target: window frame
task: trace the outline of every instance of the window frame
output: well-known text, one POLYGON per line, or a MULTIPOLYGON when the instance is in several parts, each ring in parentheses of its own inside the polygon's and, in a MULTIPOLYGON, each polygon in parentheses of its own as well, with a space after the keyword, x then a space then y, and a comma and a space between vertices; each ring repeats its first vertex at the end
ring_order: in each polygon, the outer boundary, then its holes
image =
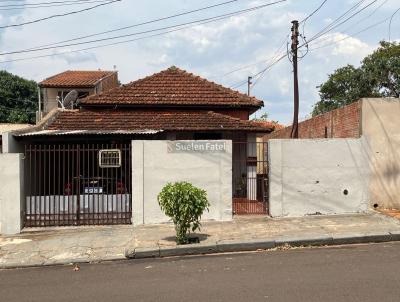
POLYGON ((122 165, 122 159, 121 150, 119 149, 102 149, 98 151, 98 163, 100 168, 120 168, 122 165), (103 154, 105 154, 106 153, 117 153, 118 155, 118 157, 114 157, 113 159, 118 158, 118 164, 107 164, 103 163, 103 154))

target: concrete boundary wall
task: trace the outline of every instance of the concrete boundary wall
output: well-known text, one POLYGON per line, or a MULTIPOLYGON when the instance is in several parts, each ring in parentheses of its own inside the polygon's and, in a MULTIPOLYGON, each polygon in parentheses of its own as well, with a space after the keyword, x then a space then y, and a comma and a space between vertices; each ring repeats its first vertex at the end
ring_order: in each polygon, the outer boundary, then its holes
POLYGON ((186 141, 134 140, 132 144, 132 186, 133 190, 132 203, 132 212, 134 225, 169 222, 169 218, 165 216, 158 205, 157 196, 161 190, 168 182, 187 181, 200 188, 206 190, 210 205, 210 211, 205 213, 202 220, 211 220, 226 221, 232 219, 232 142, 228 140, 206 141, 186 141), (224 145, 224 149, 217 151, 208 150, 204 151, 185 150, 185 151, 173 149, 176 144, 187 145, 192 143, 199 144, 224 145))
POLYGON ((368 158, 363 146, 362 139, 316 139, 294 140, 280 139, 269 141, 269 159, 270 167, 269 171, 270 187, 270 213, 272 217, 315 215, 324 214, 340 214, 364 212, 368 210, 368 203, 369 199, 368 192, 369 177, 368 158))
POLYGON ((0 234, 19 234, 23 226, 24 196, 24 176, 23 154, 14 153, 12 154, 0 154, 0 234))
POLYGON ((363 99, 362 108, 362 133, 366 147, 369 151, 369 159, 371 174, 370 183, 369 187, 371 200, 370 201, 371 205, 376 204, 380 207, 385 208, 393 208, 400 209, 400 117, 400 99, 390 98, 378 98, 374 99, 363 99))

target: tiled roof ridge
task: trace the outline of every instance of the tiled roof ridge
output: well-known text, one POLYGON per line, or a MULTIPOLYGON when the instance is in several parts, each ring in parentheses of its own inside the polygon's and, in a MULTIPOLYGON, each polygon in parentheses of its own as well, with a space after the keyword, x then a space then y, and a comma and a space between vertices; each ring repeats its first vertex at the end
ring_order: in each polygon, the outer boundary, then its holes
POLYGON ((249 100, 253 104, 246 104, 249 106, 262 106, 263 102, 254 97, 246 95, 240 92, 224 86, 215 82, 194 74, 185 70, 180 68, 173 65, 168 68, 155 73, 136 80, 127 83, 109 90, 103 93, 96 95, 92 95, 82 100, 84 104, 92 99, 96 99, 107 94, 110 94, 117 90, 136 86, 152 78, 161 76, 167 74, 174 73, 190 77, 199 81, 205 84, 211 89, 215 89, 222 93, 238 98, 242 100, 249 100))
POLYGON ((258 101, 260 101, 254 97, 248 96, 236 90, 222 86, 222 85, 215 82, 194 74, 185 70, 180 68, 173 65, 173 66, 170 67, 160 72, 161 73, 169 71, 177 71, 178 73, 185 74, 202 81, 208 84, 217 88, 222 92, 227 93, 240 97, 244 99, 252 99, 257 102, 258 101))

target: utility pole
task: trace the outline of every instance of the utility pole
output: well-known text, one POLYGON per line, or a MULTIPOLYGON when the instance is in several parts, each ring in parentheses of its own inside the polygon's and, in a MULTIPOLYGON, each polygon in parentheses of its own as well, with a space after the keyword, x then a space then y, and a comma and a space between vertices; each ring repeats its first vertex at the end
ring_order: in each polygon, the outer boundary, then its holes
POLYGON ((292 21, 292 26, 291 30, 292 34, 291 38, 292 38, 291 50, 292 54, 293 71, 294 81, 294 112, 292 128, 291 134, 291 138, 298 138, 298 126, 299 104, 299 99, 298 76, 298 47, 299 41, 298 42, 299 33, 299 28, 298 30, 299 22, 296 20, 292 21))
POLYGON ((248 76, 248 83, 247 81, 248 87, 248 93, 247 93, 249 97, 250 95, 250 91, 252 83, 252 77, 250 76, 248 76))

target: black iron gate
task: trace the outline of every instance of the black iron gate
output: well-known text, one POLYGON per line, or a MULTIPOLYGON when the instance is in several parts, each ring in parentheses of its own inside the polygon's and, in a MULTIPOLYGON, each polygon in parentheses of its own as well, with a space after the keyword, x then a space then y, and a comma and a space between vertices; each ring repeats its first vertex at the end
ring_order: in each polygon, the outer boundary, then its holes
POLYGON ((34 144, 25 145, 25 182, 26 192, 25 227, 34 227, 80 225, 131 224, 132 208, 131 195, 132 191, 131 168, 131 144, 56 144, 52 145, 34 144))
POLYGON ((234 214, 268 214, 268 199, 269 201, 268 176, 267 143, 259 141, 261 142, 233 142, 233 172, 232 170, 233 180, 232 186, 233 192, 233 210, 234 214))

